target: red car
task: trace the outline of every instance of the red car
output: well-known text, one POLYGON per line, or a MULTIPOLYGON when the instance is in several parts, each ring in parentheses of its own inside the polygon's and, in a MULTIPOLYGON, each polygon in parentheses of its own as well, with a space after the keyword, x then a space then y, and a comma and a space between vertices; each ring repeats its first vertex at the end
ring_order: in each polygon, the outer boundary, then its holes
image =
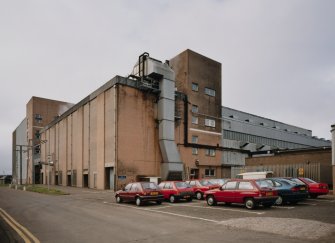
POLYGON ((180 181, 164 181, 159 184, 159 187, 163 195, 164 195, 164 199, 166 199, 173 203, 181 199, 184 199, 191 202, 194 195, 193 189, 186 182, 180 181))
POLYGON ((164 199, 163 195, 159 189, 159 187, 153 182, 134 182, 136 183, 131 183, 127 184, 125 188, 122 190, 117 191, 115 195, 116 201, 118 203, 120 203, 124 201, 127 202, 135 202, 137 206, 139 206, 143 204, 143 202, 152 201, 156 202, 157 204, 161 204, 164 199))
POLYGON ((204 199, 203 198, 204 192, 210 190, 215 189, 220 187, 219 185, 211 183, 210 180, 211 179, 200 179, 198 180, 194 180, 186 181, 193 189, 195 196, 198 200, 204 199))
POLYGON ((262 188, 258 186, 255 180, 232 179, 227 181, 223 186, 218 189, 206 191, 204 196, 209 206, 214 206, 219 202, 223 202, 227 204, 235 203, 244 204, 247 209, 252 209, 259 205, 263 205, 265 207, 271 207, 275 202, 278 197, 276 190, 270 187, 266 188, 262 188))
POLYGON ((300 178, 292 178, 293 181, 299 184, 301 184, 301 182, 308 186, 308 188, 309 194, 311 198, 316 198, 321 195, 326 195, 329 193, 329 189, 327 184, 325 183, 320 183, 316 182, 311 179, 307 178, 303 178, 299 177, 300 178))

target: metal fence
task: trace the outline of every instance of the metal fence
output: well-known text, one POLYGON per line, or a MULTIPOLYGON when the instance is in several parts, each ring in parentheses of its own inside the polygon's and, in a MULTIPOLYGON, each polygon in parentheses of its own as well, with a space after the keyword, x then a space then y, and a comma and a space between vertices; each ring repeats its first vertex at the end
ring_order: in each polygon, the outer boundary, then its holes
POLYGON ((271 171, 273 172, 274 177, 307 177, 312 179, 316 181, 320 181, 320 163, 303 163, 299 164, 284 164, 268 165, 254 166, 250 166, 232 167, 231 170, 231 178, 236 178, 236 175, 241 173, 248 172, 271 171))

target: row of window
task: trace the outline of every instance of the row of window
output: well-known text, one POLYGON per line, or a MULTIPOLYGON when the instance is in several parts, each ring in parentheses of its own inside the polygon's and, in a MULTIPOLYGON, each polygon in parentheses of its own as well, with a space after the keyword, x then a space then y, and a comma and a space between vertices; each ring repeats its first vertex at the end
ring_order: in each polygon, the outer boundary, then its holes
MULTIPOLYGON (((216 153, 215 149, 205 149, 205 155, 208 156, 214 157, 216 154, 216 153)), ((199 151, 199 148, 197 148, 193 147, 192 150, 192 154, 194 155, 198 155, 199 151)))
MULTIPOLYGON (((205 168, 205 177, 210 177, 215 176, 215 169, 211 168, 207 168, 206 170, 205 168)), ((190 176, 196 178, 198 177, 199 171, 198 169, 191 169, 190 172, 190 176)), ((190 186, 191 185, 192 185, 191 183, 196 183, 194 182, 190 182, 190 186)))
MULTIPOLYGON (((216 93, 217 92, 213 89, 205 87, 204 93, 209 96, 215 97, 216 93)), ((192 86, 192 91, 198 92, 199 91, 199 87, 198 83, 194 83, 193 81, 192 86)))
MULTIPOLYGON (((210 127, 211 127, 215 128, 216 127, 215 120, 213 119, 205 118, 205 126, 210 127)), ((199 117, 193 116, 192 117, 192 124, 194 124, 198 125, 199 123, 199 117)))

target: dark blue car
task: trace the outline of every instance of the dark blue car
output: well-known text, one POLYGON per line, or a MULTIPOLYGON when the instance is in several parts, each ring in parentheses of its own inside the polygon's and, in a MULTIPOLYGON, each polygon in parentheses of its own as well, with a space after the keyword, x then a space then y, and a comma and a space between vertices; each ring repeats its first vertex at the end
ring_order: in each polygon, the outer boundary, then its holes
POLYGON ((257 180, 260 187, 269 187, 269 186, 276 189, 278 193, 278 198, 275 203, 275 205, 281 205, 286 203, 295 204, 299 202, 300 201, 305 200, 308 196, 308 190, 306 186, 295 183, 294 182, 287 179, 281 178, 265 178, 267 179, 263 179, 257 180))

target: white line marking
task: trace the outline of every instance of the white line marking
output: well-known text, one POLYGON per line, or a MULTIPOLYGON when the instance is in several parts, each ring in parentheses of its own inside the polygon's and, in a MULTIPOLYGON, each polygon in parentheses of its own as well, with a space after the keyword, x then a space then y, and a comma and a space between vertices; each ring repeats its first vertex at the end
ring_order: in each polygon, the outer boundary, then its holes
POLYGON ((281 209, 279 208, 288 209, 293 209, 296 207, 292 207, 278 206, 271 206, 274 208, 278 208, 281 209))
POLYGON ((138 210, 153 212, 157 213, 161 213, 175 216, 187 218, 200 220, 210 222, 216 223, 220 223, 222 221, 213 220, 199 217, 195 217, 186 215, 173 213, 169 212, 162 211, 151 209, 142 208, 131 206, 119 204, 110 203, 106 202, 103 203, 105 203, 119 206, 123 207, 132 208, 138 210))
POLYGON ((173 206, 160 206, 158 207, 156 208, 158 209, 171 208, 173 206))
POLYGON ((252 214, 256 214, 261 215, 266 213, 264 212, 257 212, 241 210, 225 208, 217 207, 198 206, 186 205, 176 205, 174 206, 188 207, 201 208, 214 210, 231 211, 247 213, 252 214))
POLYGON ((318 204, 305 203, 300 203, 300 202, 297 204, 302 205, 307 205, 312 206, 316 206, 318 204))

